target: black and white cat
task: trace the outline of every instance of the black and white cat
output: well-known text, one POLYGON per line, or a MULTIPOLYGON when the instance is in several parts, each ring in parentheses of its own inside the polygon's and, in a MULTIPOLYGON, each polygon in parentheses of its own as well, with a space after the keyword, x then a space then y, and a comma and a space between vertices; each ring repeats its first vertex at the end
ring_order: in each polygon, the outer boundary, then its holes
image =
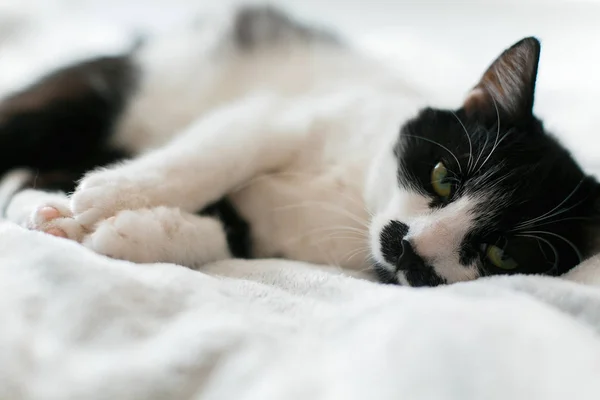
POLYGON ((338 266, 351 270, 375 269, 382 281, 420 286, 457 282, 500 273, 563 274, 592 253, 598 221, 598 183, 586 175, 565 149, 547 133, 532 112, 540 46, 535 38, 525 38, 501 54, 456 111, 424 108, 424 100, 384 68, 344 45, 333 35, 307 27, 268 7, 245 7, 226 20, 206 24, 182 37, 155 39, 128 55, 95 59, 56 72, 0 103, 0 161, 6 205, 6 218, 27 227, 75 240, 101 254, 137 262, 172 262, 195 268, 212 261, 234 257, 277 257, 338 266), (66 191, 85 173, 72 195, 46 190, 55 188, 66 191))

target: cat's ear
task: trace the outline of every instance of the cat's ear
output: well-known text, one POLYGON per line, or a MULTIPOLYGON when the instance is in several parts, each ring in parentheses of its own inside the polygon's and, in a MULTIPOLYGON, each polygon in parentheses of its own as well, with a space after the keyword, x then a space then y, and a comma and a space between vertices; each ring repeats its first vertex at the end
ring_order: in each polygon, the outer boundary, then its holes
POLYGON ((503 52, 486 71, 480 81, 469 94, 463 106, 468 115, 476 114, 496 118, 498 113, 514 121, 530 118, 532 114, 536 78, 540 53, 540 43, 536 38, 528 37, 518 42, 503 52))

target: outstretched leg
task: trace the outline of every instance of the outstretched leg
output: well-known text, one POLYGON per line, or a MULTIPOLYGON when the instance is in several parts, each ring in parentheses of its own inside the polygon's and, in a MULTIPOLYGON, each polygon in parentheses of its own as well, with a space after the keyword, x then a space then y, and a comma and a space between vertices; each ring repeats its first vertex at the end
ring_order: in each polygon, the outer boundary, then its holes
POLYGON ((25 190, 16 195, 7 210, 7 218, 24 227, 41 231, 60 237, 68 238, 78 241, 95 252, 114 258, 140 263, 161 262, 175 263, 192 268, 197 268, 207 263, 232 257, 223 225, 218 219, 190 214, 175 208, 162 207, 121 211, 114 216, 100 222, 92 232, 88 231, 72 217, 68 205, 69 200, 64 194, 43 192, 34 190, 25 190))

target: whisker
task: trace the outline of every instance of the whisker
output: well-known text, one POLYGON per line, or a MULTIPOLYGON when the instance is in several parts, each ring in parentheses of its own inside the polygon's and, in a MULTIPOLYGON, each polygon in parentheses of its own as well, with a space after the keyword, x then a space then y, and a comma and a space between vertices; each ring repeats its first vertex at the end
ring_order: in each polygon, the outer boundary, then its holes
MULTIPOLYGON (((513 230, 514 231, 521 229, 538 228, 536 227, 557 223, 572 220, 588 221, 592 219, 593 218, 585 217, 569 217, 567 218, 563 218, 561 219, 544 222, 527 224, 526 226, 517 226, 517 229, 513 230)), ((556 214, 557 215, 559 215, 569 210, 570 209, 566 209, 560 213, 556 214)), ((549 218, 556 215, 553 215, 548 217, 549 218)), ((546 217, 544 220, 547 219, 546 217)))
POLYGON ((362 207, 365 212, 371 217, 375 216, 374 215, 367 207, 362 197, 363 196, 358 196, 359 198, 358 199, 351 196, 351 193, 348 191, 339 191, 332 187, 331 190, 340 195, 346 199, 350 201, 356 205, 362 207))
POLYGON ((352 240, 364 242, 369 242, 369 236, 368 232, 355 228, 347 226, 324 226, 308 230, 297 235, 287 239, 284 246, 288 246, 296 243, 306 238, 322 232, 327 232, 334 231, 325 237, 328 239, 337 240, 335 239, 346 240, 352 240), (344 233, 356 235, 357 236, 342 236, 344 233), (334 236, 336 235, 341 235, 338 237, 334 236))
MULTIPOLYGON (((246 188, 263 180, 272 178, 293 177, 304 177, 314 179, 317 174, 308 172, 288 171, 280 171, 282 172, 265 173, 267 174, 260 175, 240 184, 231 190, 231 193, 236 193, 246 188)), ((329 188, 323 187, 346 199, 358 206, 362 207, 367 214, 372 217, 373 213, 369 210, 360 195, 354 196, 351 195, 350 191, 339 191, 333 186, 329 188)))
POLYGON ((542 241, 548 245, 554 253, 555 259, 554 263, 551 269, 546 272, 548 272, 556 269, 558 265, 559 259, 559 257, 557 249, 547 240, 536 235, 520 234, 518 234, 514 236, 523 237, 534 238, 534 239, 542 241))
POLYGON ((471 165, 473 157, 473 150, 471 138, 465 126, 461 120, 455 112, 452 112, 452 113, 462 127, 467 138, 469 143, 469 159, 467 165, 467 176, 470 173, 472 165, 471 165))
POLYGON ((325 236, 325 238, 330 239, 332 239, 337 240, 335 239, 344 240, 351 240, 358 241, 363 243, 367 242, 367 238, 354 236, 343 236, 337 235, 335 232, 325 236))
POLYGON ((585 200, 585 199, 573 206, 567 209, 554 214, 551 213, 558 209, 570 199, 574 195, 581 185, 585 179, 584 176, 579 182, 570 194, 559 204, 551 210, 540 216, 536 217, 517 225, 517 227, 528 224, 532 224, 555 216, 565 212, 575 207, 585 200))
POLYGON ((512 129, 507 131, 493 148, 488 156, 484 161, 479 168, 480 171, 489 159, 493 153, 497 148, 510 134, 514 132, 512 129))
POLYGON ((346 261, 344 262, 348 263, 355 257, 360 254, 367 254, 370 250, 371 249, 367 247, 365 248, 360 248, 356 250, 355 250, 346 256, 346 261))
POLYGON ((424 140, 436 145, 437 145, 447 151, 455 160, 459 168, 460 173, 462 174, 462 168, 460 163, 458 159, 454 153, 446 147, 441 144, 437 142, 421 136, 408 134, 403 134, 404 136, 411 137, 424 140))
POLYGON ((340 231, 359 234, 365 237, 369 236, 367 231, 366 230, 353 227, 349 226, 323 226, 311 230, 308 232, 312 233, 316 233, 326 231, 340 231))
POLYGON ((560 235, 551 232, 545 231, 525 231, 521 233, 528 234, 544 234, 556 237, 562 240, 566 243, 573 249, 576 254, 578 258, 580 263, 582 262, 583 258, 578 248, 570 241, 564 237, 560 235))
POLYGON ((475 168, 479 162, 480 159, 488 145, 489 137, 490 136, 486 135, 486 138, 484 143, 482 147, 481 146, 481 151, 480 151, 476 161, 475 162, 473 166, 475 168))
POLYGON ((491 150, 487 157, 484 161, 479 168, 480 171, 482 168, 491 156, 495 150, 497 145, 500 133, 500 116, 498 108, 496 102, 493 97, 492 95, 491 97, 497 116, 497 132, 495 141, 494 145, 491 150))
POLYGON ((322 248, 320 243, 315 243, 315 245, 321 254, 325 257, 327 265, 335 268, 339 271, 343 273, 344 269, 341 265, 338 259, 337 261, 333 255, 332 255, 331 251, 323 251, 323 248, 322 248))
POLYGON ((541 244, 541 238, 537 237, 536 240, 537 245, 538 243, 538 247, 544 256, 544 257, 548 262, 548 258, 544 249, 543 250, 543 246, 541 244))
POLYGON ((373 272, 374 268, 375 261, 373 260, 372 256, 366 257, 368 259, 367 262, 368 265, 366 267, 359 270, 355 270, 359 273, 372 272, 373 272))
POLYGON ((357 216, 353 214, 347 210, 333 205, 329 203, 316 201, 306 201, 300 203, 283 206, 275 208, 274 211, 282 211, 302 207, 320 206, 324 209, 329 211, 336 212, 339 214, 347 217, 353 221, 369 230, 368 221, 362 220, 357 216))

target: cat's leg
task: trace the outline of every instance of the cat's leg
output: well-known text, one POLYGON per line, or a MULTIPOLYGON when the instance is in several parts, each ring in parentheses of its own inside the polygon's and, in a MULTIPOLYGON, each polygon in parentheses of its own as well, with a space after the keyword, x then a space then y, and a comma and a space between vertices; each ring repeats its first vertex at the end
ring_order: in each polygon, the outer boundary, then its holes
POLYGON ((290 161, 299 148, 307 127, 297 120, 282 119, 282 101, 272 95, 245 99, 233 105, 219 110, 194 124, 170 144, 138 158, 112 168, 95 171, 87 175, 76 190, 71 200, 71 208, 76 219, 87 228, 93 227, 97 222, 115 215, 120 211, 161 206, 177 207, 189 212, 196 212, 261 173, 276 170, 290 161))
POLYGON ((193 268, 197 268, 209 262, 231 258, 225 231, 220 221, 214 218, 190 214, 174 208, 160 207, 149 209, 125 210, 110 218, 99 223, 93 232, 88 232, 72 216, 69 205, 70 201, 66 194, 59 192, 49 192, 31 189, 25 189, 13 196, 5 212, 6 219, 28 229, 35 229, 55 236, 67 238, 78 241, 95 252, 115 258, 136 262, 170 262, 193 268))
MULTIPOLYGON (((225 231, 220 221, 213 218, 190 214, 175 208, 157 207, 156 208, 121 211, 114 216, 100 222, 93 232, 83 234, 80 238, 81 243, 86 247, 98 253, 114 258, 140 263, 163 262, 175 263, 192 268, 198 268, 210 262, 231 258, 225 231)), ((40 229, 57 236, 68 238, 74 219, 61 217, 57 208, 53 213, 51 207, 37 209, 37 214, 45 214, 39 219, 44 221, 40 229)))
POLYGON ((140 263, 159 262, 166 262, 179 264, 192 268, 198 268, 207 263, 225 259, 231 258, 225 232, 221 222, 213 218, 194 215, 175 208, 161 207, 148 209, 128 210, 122 211, 110 218, 99 223, 94 232, 84 238, 83 245, 98 253, 111 257, 140 263))

